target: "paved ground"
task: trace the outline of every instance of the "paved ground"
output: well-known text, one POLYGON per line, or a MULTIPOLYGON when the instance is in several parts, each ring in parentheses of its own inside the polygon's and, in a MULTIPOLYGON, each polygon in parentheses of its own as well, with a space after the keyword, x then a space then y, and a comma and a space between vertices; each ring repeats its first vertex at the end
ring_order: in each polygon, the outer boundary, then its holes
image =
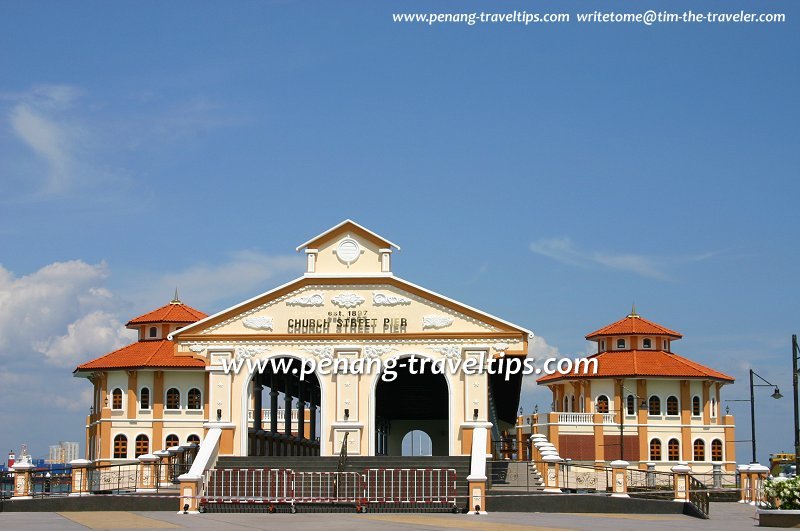
POLYGON ((704 520, 678 515, 580 514, 534 513, 494 513, 487 515, 413 514, 219 514, 181 515, 165 512, 98 512, 44 513, 0 513, 0 530, 13 530, 158 529, 217 529, 236 530, 269 529, 374 531, 394 529, 454 529, 511 531, 538 529, 632 530, 651 529, 660 530, 693 529, 733 531, 743 529, 751 529, 757 524, 754 507, 735 503, 711 503, 711 519, 704 520))

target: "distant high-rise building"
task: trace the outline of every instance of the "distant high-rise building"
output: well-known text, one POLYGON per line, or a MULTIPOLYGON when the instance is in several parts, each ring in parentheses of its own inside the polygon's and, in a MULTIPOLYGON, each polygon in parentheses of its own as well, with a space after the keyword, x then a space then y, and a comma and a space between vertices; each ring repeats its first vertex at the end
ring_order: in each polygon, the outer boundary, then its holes
POLYGON ((58 444, 49 446, 49 456, 45 463, 51 464, 65 464, 75 459, 79 459, 79 446, 78 442, 60 441, 58 444))

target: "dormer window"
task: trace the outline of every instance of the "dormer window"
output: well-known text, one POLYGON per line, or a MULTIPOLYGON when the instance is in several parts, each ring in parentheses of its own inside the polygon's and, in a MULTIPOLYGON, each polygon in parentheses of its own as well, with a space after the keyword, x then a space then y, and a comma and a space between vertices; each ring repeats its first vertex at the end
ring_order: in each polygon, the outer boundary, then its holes
POLYGON ((646 349, 651 349, 652 347, 652 342, 650 338, 647 338, 643 339, 643 348, 646 349))
POLYGON ((151 326, 150 328, 149 326, 148 337, 151 338, 157 338, 158 332, 157 327, 153 326, 151 326))
POLYGON ((619 338, 616 343, 617 349, 625 349, 626 347, 626 343, 625 339, 619 338))
POLYGON ((601 351, 605 351, 606 346, 605 340, 601 340, 600 345, 600 349, 601 351))

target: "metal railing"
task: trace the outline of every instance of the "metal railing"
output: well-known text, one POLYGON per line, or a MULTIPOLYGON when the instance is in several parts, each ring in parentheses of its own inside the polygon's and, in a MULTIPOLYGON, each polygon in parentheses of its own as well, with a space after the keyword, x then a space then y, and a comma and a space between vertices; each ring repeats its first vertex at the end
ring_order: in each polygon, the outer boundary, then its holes
POLYGON ((34 498, 54 496, 65 496, 70 494, 72 485, 72 474, 70 469, 64 468, 60 469, 35 470, 31 475, 31 494, 34 498))
POLYGON ((221 505, 229 507, 233 504, 260 504, 272 513, 277 505, 290 506, 293 513, 297 504, 342 504, 355 506, 358 511, 366 511, 368 506, 404 508, 441 508, 449 510, 457 510, 456 469, 426 468, 366 468, 363 473, 332 471, 295 471, 290 469, 236 468, 210 469, 204 477, 201 510, 215 510, 221 505))
POLYGON ((689 499, 691 504, 693 504, 707 519, 709 514, 709 505, 710 501, 709 494, 704 485, 692 476, 689 476, 689 499))

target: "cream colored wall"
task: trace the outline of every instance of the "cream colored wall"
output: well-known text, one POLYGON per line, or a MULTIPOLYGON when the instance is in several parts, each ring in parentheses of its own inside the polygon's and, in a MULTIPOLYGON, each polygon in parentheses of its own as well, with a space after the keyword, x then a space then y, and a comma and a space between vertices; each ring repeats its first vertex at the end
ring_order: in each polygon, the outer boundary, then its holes
MULTIPOLYGON (((380 375, 376 372, 364 375, 332 375, 317 374, 321 388, 320 436, 322 455, 335 455, 340 450, 335 443, 338 432, 351 431, 349 439, 349 453, 373 456, 375 447, 374 434, 374 394, 380 375), (350 409, 350 418, 344 420, 344 408, 350 409)), ((478 421, 485 422, 488 414, 486 374, 466 376, 459 371, 456 375, 445 375, 450 393, 449 413, 450 453, 457 456, 460 452, 460 434, 463 424, 473 422, 472 409, 479 409, 478 421)), ((246 368, 236 375, 226 375, 220 371, 212 371, 211 378, 213 391, 212 400, 220 399, 223 403, 223 422, 233 422, 237 427, 235 451, 246 456, 246 431, 239 428, 244 425, 249 405, 247 392, 251 378, 246 368), (230 416, 224 405, 230 403, 230 416)), ((390 358, 414 355, 435 360, 445 359, 444 354, 429 350, 428 346, 441 348, 441 342, 420 342, 410 343, 396 342, 392 343, 381 343, 380 347, 388 351, 379 357, 384 362, 390 358)), ((273 348, 256 359, 287 356, 302 359, 318 359, 303 349, 311 346, 286 346, 279 348, 273 348)), ((364 358, 366 348, 373 346, 368 343, 342 345, 335 355, 343 354, 355 358, 364 358)), ((477 350, 471 348, 462 352, 462 357, 476 355, 477 350)), ((219 360, 224 351, 217 349, 215 359, 219 360)), ((232 358, 237 349, 232 348, 227 351, 232 358)), ((212 403, 212 416, 215 408, 212 403)))
MULTIPOLYGON (((487 332, 498 331, 496 328, 446 307, 439 305, 390 285, 380 283, 348 286, 326 285, 322 283, 302 288, 220 324, 213 329, 212 334, 237 334, 257 336, 268 340, 265 336, 291 333, 288 324, 290 319, 312 319, 316 320, 358 318, 375 320, 376 327, 368 333, 383 333, 386 318, 390 327, 399 325, 401 319, 406 319, 406 328, 402 331, 392 327, 387 333, 413 333, 436 332, 487 332), (364 299, 358 306, 348 308, 337 304, 332 301, 336 296, 354 294, 364 299), (272 319, 272 329, 255 329, 245 326, 245 319, 258 317, 272 319), (452 324, 438 327, 423 327, 423 319, 427 316, 437 316, 452 319, 452 324), (324 295, 324 303, 318 306, 306 306, 291 302, 303 297, 308 297, 317 294, 324 295), (400 297, 409 301, 399 304, 380 304, 381 296, 400 297)), ((334 320, 328 333, 334 335, 336 324, 334 320)), ((522 343, 516 343, 509 348, 520 349, 522 343)))
MULTIPOLYGON (((110 434, 112 452, 113 456, 113 439, 120 433, 128 438, 128 459, 133 459, 135 454, 135 438, 141 434, 147 435, 150 442, 150 452, 163 449, 166 436, 173 433, 179 435, 180 443, 184 444, 190 434, 197 434, 202 441, 205 418, 203 409, 197 410, 186 410, 188 390, 194 386, 203 391, 204 371, 182 371, 165 371, 165 379, 164 393, 171 387, 177 387, 181 392, 181 410, 164 410, 163 436, 161 441, 154 441, 152 425, 153 415, 152 407, 147 411, 138 409, 139 388, 147 385, 151 391, 151 406, 157 398, 153 392, 153 371, 139 371, 137 378, 137 401, 134 419, 127 419, 127 388, 128 376, 126 371, 109 371, 108 375, 109 387, 108 398, 111 405, 111 393, 116 386, 123 390, 123 411, 112 410, 110 434)), ((166 398, 162 395, 161 400, 166 398)))
POLYGON ((379 252, 380 248, 368 240, 355 235, 350 235, 344 234, 339 237, 333 239, 317 248, 318 251, 315 272, 327 274, 351 274, 376 273, 381 271, 380 254, 379 252), (362 253, 356 261, 348 266, 340 260, 334 252, 341 241, 348 237, 348 236, 357 241, 362 249, 362 253))

